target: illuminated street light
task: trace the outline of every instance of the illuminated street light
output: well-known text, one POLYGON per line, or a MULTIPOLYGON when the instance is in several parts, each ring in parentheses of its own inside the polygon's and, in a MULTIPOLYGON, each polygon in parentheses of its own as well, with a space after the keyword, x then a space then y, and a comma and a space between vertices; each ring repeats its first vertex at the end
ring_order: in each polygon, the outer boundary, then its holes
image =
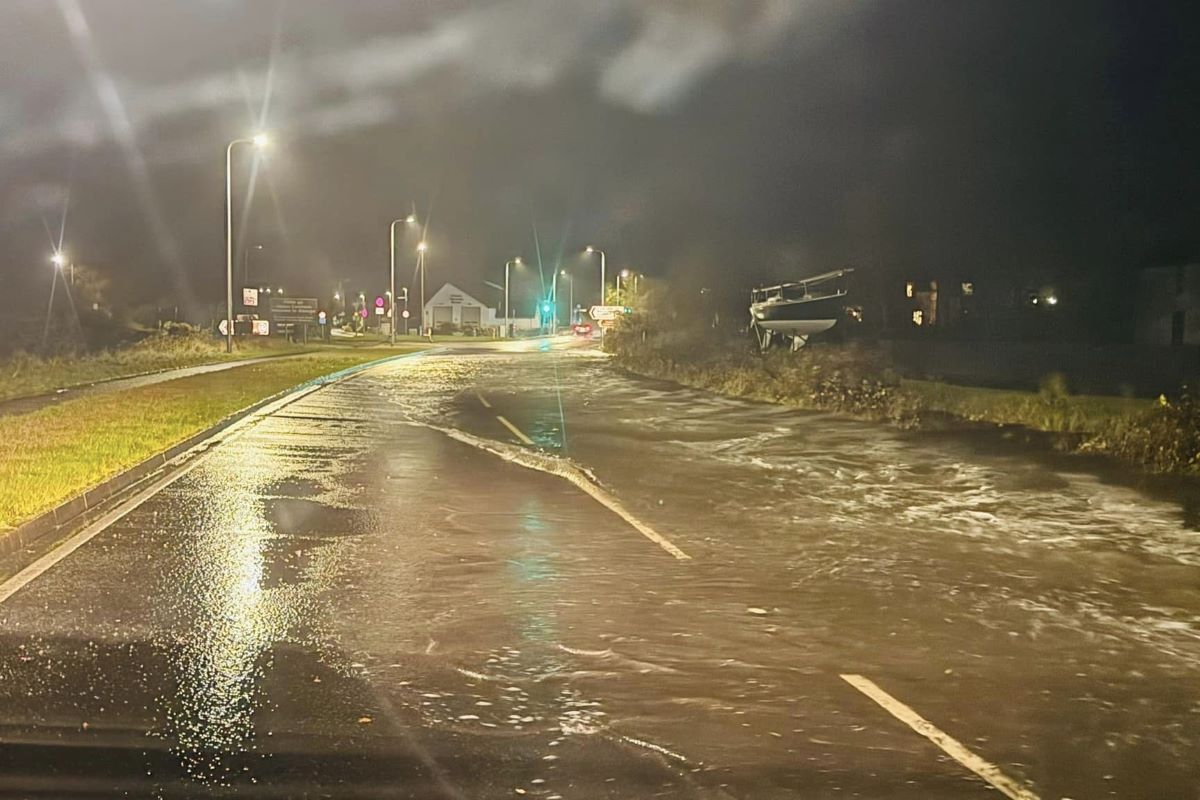
POLYGON ((505 267, 504 295, 505 315, 505 319, 504 338, 508 338, 510 332, 509 328, 511 323, 510 318, 509 295, 509 270, 511 265, 521 266, 523 263, 521 256, 518 256, 513 259, 506 262, 505 267))
MULTIPOLYGON (((573 297, 573 280, 565 268, 557 274, 567 279, 569 287, 569 324, 574 324, 575 320, 575 307, 573 297)), ((556 287, 555 289, 555 300, 557 303, 556 287)), ((557 323, 557 315, 555 320, 557 323)))
MULTIPOLYGON (((395 274, 396 232, 396 225, 402 222, 411 225, 417 224, 416 214, 409 214, 406 218, 393 220, 389 227, 390 278, 389 280, 390 292, 389 296, 394 298, 396 289, 395 274)), ((390 343, 394 346, 396 342, 395 333, 397 320, 393 301, 390 328, 390 343)), ((405 324, 407 330, 407 319, 405 324)))
POLYGON ((50 259, 56 268, 61 272, 66 266, 70 265, 70 284, 74 286, 74 262, 70 260, 66 253, 62 250, 57 250, 52 255, 50 259))
POLYGON ((585 253, 589 255, 599 252, 600 258, 600 295, 599 304, 603 305, 605 301, 606 280, 605 273, 605 263, 606 259, 605 252, 596 248, 589 244, 585 249, 585 253))
POLYGON ((429 245, 423 240, 418 243, 416 248, 418 255, 418 265, 420 273, 421 316, 420 316, 422 335, 427 331, 426 325, 425 308, 426 302, 425 279, 426 275, 425 262, 425 254, 429 245))
POLYGON ((261 148, 269 145, 269 139, 265 133, 259 133, 250 138, 241 138, 230 141, 227 147, 226 158, 226 221, 225 229, 226 241, 226 276, 227 280, 226 327, 226 352, 231 354, 232 348, 234 323, 233 318, 233 259, 232 198, 231 165, 233 148, 239 144, 247 144, 261 148))

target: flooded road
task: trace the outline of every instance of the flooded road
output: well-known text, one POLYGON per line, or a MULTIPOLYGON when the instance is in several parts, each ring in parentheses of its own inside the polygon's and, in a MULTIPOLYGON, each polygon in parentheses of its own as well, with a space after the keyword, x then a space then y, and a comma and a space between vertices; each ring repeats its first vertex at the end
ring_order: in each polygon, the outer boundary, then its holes
POLYGON ((388 364, 305 396, 208 453, 186 474, 0 604, 0 793, 55 796, 123 791, 163 796, 905 798, 1029 797, 1200 798, 1200 536, 1186 524, 1182 505, 1084 471, 1085 464, 962 436, 915 434, 830 416, 726 399, 622 374, 594 351, 560 342, 425 355, 388 364))

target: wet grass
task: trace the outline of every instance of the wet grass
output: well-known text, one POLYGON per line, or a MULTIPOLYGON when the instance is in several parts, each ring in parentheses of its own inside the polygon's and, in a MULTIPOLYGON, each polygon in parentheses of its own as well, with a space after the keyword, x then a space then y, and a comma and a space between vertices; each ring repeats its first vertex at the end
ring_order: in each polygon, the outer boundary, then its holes
POLYGON ((158 371, 267 356, 306 352, 317 348, 290 344, 278 339, 259 339, 246 343, 238 342, 233 354, 225 354, 223 341, 208 335, 189 336, 156 336, 132 346, 90 355, 43 358, 26 354, 19 354, 0 362, 0 400, 37 395, 102 381, 158 371))
POLYGON ((1171 400, 1071 394, 1065 378, 1056 374, 1046 375, 1039 391, 1008 390, 900 378, 890 367, 882 350, 864 345, 813 345, 798 353, 773 352, 763 357, 745 345, 701 331, 655 330, 652 325, 634 320, 605 338, 605 349, 613 354, 618 365, 632 372, 722 394, 816 410, 839 412, 913 428, 950 421, 1019 426, 1055 435, 1058 447, 1111 455, 1153 472, 1200 475, 1200 395, 1185 391, 1171 400))
POLYGON ((1018 425, 1041 431, 1057 433, 1095 433, 1104 429, 1115 419, 1142 413, 1151 409, 1154 404, 1152 400, 1111 396, 1071 395, 1062 391, 1046 390, 1035 392, 985 388, 919 380, 901 380, 901 390, 911 397, 914 407, 926 412, 942 413, 968 421, 1018 425))
POLYGON ((0 463, 0 531, 31 518, 207 428, 251 404, 316 377, 397 353, 418 350, 418 345, 383 351, 325 351, 283 360, 258 363, 231 370, 179 379, 154 385, 71 400, 27 414, 0 417, 0 440, 4 448, 0 463))

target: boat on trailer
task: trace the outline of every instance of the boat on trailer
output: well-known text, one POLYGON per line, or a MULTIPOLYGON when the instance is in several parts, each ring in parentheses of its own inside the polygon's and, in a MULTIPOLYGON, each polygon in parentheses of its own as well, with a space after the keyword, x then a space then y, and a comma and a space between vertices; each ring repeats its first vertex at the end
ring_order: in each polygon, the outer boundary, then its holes
POLYGON ((846 314, 847 278, 853 271, 852 267, 820 274, 794 282, 752 289, 751 293, 750 314, 750 329, 762 351, 768 350, 776 341, 787 342, 793 351, 801 349, 811 335, 829 330, 846 314))

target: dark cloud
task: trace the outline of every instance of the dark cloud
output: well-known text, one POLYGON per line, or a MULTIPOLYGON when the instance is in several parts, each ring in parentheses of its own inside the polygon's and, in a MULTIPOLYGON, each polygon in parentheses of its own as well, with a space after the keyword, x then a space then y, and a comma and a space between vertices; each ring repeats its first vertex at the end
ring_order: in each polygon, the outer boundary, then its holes
MULTIPOLYGON (((431 273, 465 281, 495 280, 510 253, 533 256, 535 223, 545 257, 592 240, 606 244, 615 268, 626 264, 736 286, 770 276, 854 262, 870 269, 1094 274, 1115 283, 1146 259, 1196 255, 1197 62, 1185 34, 1195 15, 1190 5, 1076 2, 857 3, 768 0, 742 3, 597 0, 395 3, 390 0, 255 2, 227 0, 6 0, 0 8, 0 270, 31 291, 69 195, 68 244, 77 255, 110 270, 118 292, 139 301, 164 293, 212 302, 222 295, 223 144, 264 122, 278 142, 258 171, 241 241, 263 243, 259 268, 302 291, 326 291, 338 277, 380 287, 386 266, 386 223, 413 206, 430 221, 431 273)), ((243 193, 254 166, 239 156, 236 175, 243 193)))

